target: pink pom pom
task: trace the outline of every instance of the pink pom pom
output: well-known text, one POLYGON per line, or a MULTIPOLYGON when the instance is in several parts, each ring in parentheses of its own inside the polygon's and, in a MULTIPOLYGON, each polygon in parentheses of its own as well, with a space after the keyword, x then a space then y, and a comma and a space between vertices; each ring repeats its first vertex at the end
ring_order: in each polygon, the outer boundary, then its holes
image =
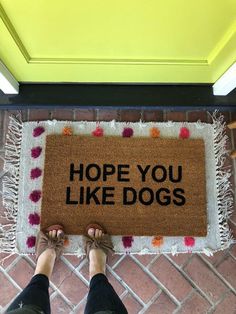
POLYGON ((44 128, 39 126, 40 127, 36 127, 33 131, 33 136, 36 137, 40 136, 45 130, 44 128))
POLYGON ((26 243, 29 249, 30 248, 31 248, 35 246, 36 242, 36 237, 34 236, 29 236, 27 239, 26 243))
POLYGON ((31 149, 31 157, 35 158, 39 157, 42 151, 42 148, 38 146, 39 147, 35 147, 31 149))
POLYGON ((92 132, 93 136, 100 137, 104 136, 103 135, 103 131, 104 133, 103 129, 104 128, 102 128, 98 126, 97 126, 95 130, 93 131, 92 132))
POLYGON ((41 169, 36 167, 37 168, 33 168, 31 171, 31 177, 30 175, 31 179, 35 179, 41 176, 42 172, 42 170, 41 169))
POLYGON ((183 139, 185 139, 189 138, 190 134, 190 132, 188 128, 184 127, 183 126, 180 130, 179 137, 183 139))
POLYGON ((29 197, 31 201, 36 203, 37 202, 38 202, 41 197, 41 191, 39 190, 35 190, 32 192, 31 193, 29 197))
POLYGON ((131 128, 124 128, 122 135, 124 137, 132 137, 133 135, 133 129, 131 128))
POLYGON ((122 239, 123 244, 124 248, 128 248, 132 247, 132 243, 134 240, 132 236, 123 236, 122 239))
POLYGON ((192 247, 195 245, 195 239, 192 237, 188 236, 187 235, 184 239, 185 246, 192 247))
POLYGON ((36 213, 31 213, 30 215, 29 213, 28 220, 31 225, 39 225, 40 221, 40 216, 36 213))

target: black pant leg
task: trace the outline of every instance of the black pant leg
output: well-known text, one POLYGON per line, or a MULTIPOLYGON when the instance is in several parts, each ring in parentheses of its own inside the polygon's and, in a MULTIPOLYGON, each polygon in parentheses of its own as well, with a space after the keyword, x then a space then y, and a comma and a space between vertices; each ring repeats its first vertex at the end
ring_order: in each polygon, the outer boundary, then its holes
POLYGON ((33 276, 30 282, 29 283, 20 294, 16 298, 12 303, 7 310, 7 312, 11 310, 17 309, 19 308, 19 304, 26 305, 34 305, 39 307, 44 313, 49 314, 51 313, 50 306, 49 294, 48 290, 49 286, 49 281, 47 276, 42 274, 38 274, 38 275, 33 276))
POLYGON ((93 276, 90 282, 90 288, 85 309, 85 314, 93 314, 100 311, 110 310, 117 314, 128 314, 128 313, 124 305, 112 286, 108 281, 107 277, 103 274, 98 274, 93 276))

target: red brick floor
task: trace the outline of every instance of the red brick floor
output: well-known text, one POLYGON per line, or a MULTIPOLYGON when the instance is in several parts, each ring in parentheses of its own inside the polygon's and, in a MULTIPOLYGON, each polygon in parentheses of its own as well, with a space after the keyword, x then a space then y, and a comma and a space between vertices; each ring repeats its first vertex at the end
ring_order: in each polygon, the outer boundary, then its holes
MULTIPOLYGON (((207 313, 230 314, 236 313, 236 244, 230 248, 224 251, 216 253, 212 258, 199 254, 185 254, 177 256, 166 255, 148 256, 150 255, 116 256, 109 258, 107 275, 114 288, 125 304, 130 314, 141 313, 154 314, 181 313, 189 314, 200 313, 207 313)), ((79 259, 74 256, 65 256, 57 263, 50 284, 50 293, 52 313, 83 313, 86 302, 86 298, 88 290, 88 262, 84 259, 79 259)), ((121 121, 165 121, 169 120, 176 121, 195 121, 199 119, 204 122, 210 122, 210 116, 204 111, 181 112, 144 110, 115 110, 85 109, 63 110, 22 110, 23 121, 34 120, 59 119, 96 121, 101 120, 108 121, 114 119, 121 121)), ((2 313, 9 303, 24 287, 32 275, 35 264, 35 256, 29 256, 21 257, 13 254, 0 267, 0 312, 2 313)), ((7 128, 9 113, 18 113, 14 111, 2 111, 0 113, 0 128, 1 132, 0 143, 0 178, 2 174, 4 151, 4 140, 7 128)), ((228 150, 236 150, 236 131, 227 130, 230 140, 228 146, 228 150)), ((229 220, 236 239, 236 209, 229 220)), ((236 119, 236 113, 225 113, 225 120, 228 122, 236 119)), ((235 174, 236 162, 228 158, 227 164, 232 167, 235 174)), ((234 177, 232 177, 233 190, 235 190, 234 177)), ((0 223, 7 223, 1 217, 0 223)), ((0 210, 4 210, 1 202, 0 204, 0 210)), ((0 254, 0 258, 4 257, 4 254, 0 254)))

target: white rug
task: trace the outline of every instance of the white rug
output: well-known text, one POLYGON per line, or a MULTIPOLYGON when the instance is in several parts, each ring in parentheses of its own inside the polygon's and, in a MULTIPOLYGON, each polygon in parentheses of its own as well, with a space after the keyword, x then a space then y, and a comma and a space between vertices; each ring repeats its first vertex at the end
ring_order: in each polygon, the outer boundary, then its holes
MULTIPOLYGON (((233 241, 231 234, 226 221, 231 213, 233 202, 232 192, 229 180, 231 175, 230 170, 223 167, 227 152, 226 147, 227 137, 225 133, 225 124, 222 115, 213 114, 212 124, 198 122, 194 123, 174 123, 170 121, 166 123, 145 123, 141 122, 135 123, 123 123, 114 121, 108 122, 86 122, 56 121, 23 122, 11 116, 5 149, 5 159, 4 170, 8 172, 3 181, 3 199, 6 210, 5 214, 9 221, 8 226, 0 226, 0 252, 16 252, 20 254, 29 254, 34 252, 34 241, 39 228, 38 220, 41 208, 41 200, 35 203, 30 200, 29 196, 32 190, 42 191, 45 139, 47 134, 62 134, 65 127, 70 127, 74 134, 85 134, 93 136, 92 132, 99 126, 103 131, 104 136, 109 135, 122 136, 123 129, 128 127, 133 129, 133 136, 140 137, 150 136, 150 129, 156 127, 160 132, 160 136, 166 138, 178 138, 182 127, 188 128, 191 138, 203 138, 205 143, 206 162, 207 207, 208 225, 208 233, 206 237, 170 237, 159 238, 138 236, 130 237, 112 236, 116 253, 145 254, 168 253, 175 254, 189 252, 202 252, 210 256, 216 251, 226 249, 233 241), (38 168, 42 170, 42 174, 33 181, 30 177, 32 168, 38 168), (42 151, 35 149, 40 155, 33 159, 31 150, 36 147, 40 147, 42 151), (35 224, 30 224, 29 219, 31 214, 30 222, 35 224)), ((69 235, 69 243, 64 254, 72 254, 79 255, 84 254, 81 237, 69 235)))

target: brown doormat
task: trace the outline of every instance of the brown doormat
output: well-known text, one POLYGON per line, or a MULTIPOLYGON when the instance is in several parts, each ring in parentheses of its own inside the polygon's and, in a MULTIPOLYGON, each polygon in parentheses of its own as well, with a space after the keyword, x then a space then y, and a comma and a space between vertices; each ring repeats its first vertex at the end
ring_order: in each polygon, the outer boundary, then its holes
POLYGON ((56 223, 62 223, 67 234, 83 234, 87 223, 96 222, 106 227, 107 232, 113 235, 143 235, 150 236, 154 235, 173 236, 207 236, 207 225, 204 142, 200 139, 168 139, 141 137, 122 138, 109 136, 103 137, 48 135, 46 139, 46 145, 41 216, 41 229, 56 223))

